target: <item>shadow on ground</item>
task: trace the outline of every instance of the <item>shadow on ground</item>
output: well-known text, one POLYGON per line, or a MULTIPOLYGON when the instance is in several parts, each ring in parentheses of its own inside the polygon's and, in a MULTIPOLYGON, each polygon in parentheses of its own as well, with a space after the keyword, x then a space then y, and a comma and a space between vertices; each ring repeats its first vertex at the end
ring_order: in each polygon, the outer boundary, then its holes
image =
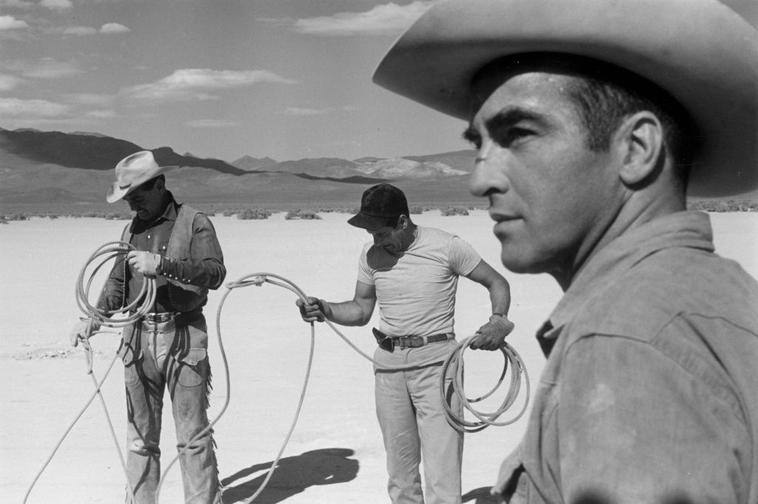
MULTIPOLYGON (((338 448, 328 448, 305 452, 299 455, 281 458, 268 484, 255 501, 258 504, 273 504, 281 502, 291 496, 302 492, 310 486, 335 484, 350 481, 358 475, 359 461, 349 458, 355 454, 352 449, 338 448)), ((222 483, 225 488, 223 495, 223 502, 229 504, 250 498, 262 484, 273 462, 269 461, 251 466, 223 479, 222 483), (257 472, 262 473, 253 479, 235 484, 239 480, 245 479, 257 472)))
POLYGON ((503 502, 501 498, 490 494, 490 487, 483 487, 469 491, 461 499, 463 503, 480 504, 500 504, 503 502))

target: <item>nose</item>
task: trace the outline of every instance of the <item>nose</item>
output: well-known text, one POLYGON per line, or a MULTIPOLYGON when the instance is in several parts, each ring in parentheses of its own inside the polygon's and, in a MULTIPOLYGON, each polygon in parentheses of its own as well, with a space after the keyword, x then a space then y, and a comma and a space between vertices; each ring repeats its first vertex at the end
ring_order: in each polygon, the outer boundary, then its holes
POLYGON ((483 147, 477 154, 475 162, 475 166, 469 180, 469 188, 471 193, 476 196, 485 197, 493 193, 505 193, 508 189, 508 181, 505 171, 505 165, 503 160, 493 155, 491 149, 483 147))

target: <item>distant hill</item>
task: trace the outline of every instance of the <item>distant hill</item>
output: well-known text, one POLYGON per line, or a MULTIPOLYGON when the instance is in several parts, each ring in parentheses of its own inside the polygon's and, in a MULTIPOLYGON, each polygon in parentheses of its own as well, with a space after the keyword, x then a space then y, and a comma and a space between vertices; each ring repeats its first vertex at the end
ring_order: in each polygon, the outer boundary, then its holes
POLYGON ((27 129, 23 129, 11 131, 0 128, 0 148, 18 156, 40 163, 53 163, 57 165, 66 167, 99 170, 112 169, 119 160, 137 151, 142 150, 140 146, 130 142, 110 137, 79 133, 46 132, 27 129))
POLYGON ((246 171, 254 171, 265 170, 277 164, 277 161, 269 157, 259 158, 255 158, 248 155, 245 155, 230 163, 234 166, 246 171))
MULTIPOLYGON (((65 167, 92 170, 112 170, 120 160, 133 153, 146 148, 124 140, 92 133, 64 133, 55 131, 47 132, 25 129, 11 131, 0 128, 0 149, 20 157, 40 163, 53 164, 65 167)), ((205 167, 226 173, 242 174, 246 172, 218 159, 205 159, 179 155, 169 147, 160 147, 153 150, 157 162, 162 165, 191 166, 205 167)))

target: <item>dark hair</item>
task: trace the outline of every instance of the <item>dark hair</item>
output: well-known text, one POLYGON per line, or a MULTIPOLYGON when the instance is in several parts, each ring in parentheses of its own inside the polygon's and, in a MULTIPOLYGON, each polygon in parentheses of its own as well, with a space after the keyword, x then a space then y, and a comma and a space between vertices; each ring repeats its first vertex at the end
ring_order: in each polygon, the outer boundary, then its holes
POLYGON ((611 136, 628 115, 644 110, 652 112, 659 120, 663 127, 665 147, 670 151, 675 167, 675 174, 685 188, 696 146, 693 141, 697 134, 694 122, 684 108, 669 94, 653 83, 623 68, 590 58, 567 54, 553 53, 528 53, 498 59, 481 69, 474 80, 484 72, 495 71, 510 75, 527 71, 550 71, 574 77, 567 94, 572 99, 585 126, 587 147, 594 151, 604 151, 609 148, 611 136))

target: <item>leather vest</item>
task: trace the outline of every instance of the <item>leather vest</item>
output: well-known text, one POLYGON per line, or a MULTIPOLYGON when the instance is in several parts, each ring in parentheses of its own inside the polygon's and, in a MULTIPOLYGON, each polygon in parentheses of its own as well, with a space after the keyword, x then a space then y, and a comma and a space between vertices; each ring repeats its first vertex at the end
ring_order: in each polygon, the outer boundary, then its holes
MULTIPOLYGON (((193 233, 193 223, 198 211, 182 203, 179 207, 176 220, 172 229, 165 254, 167 258, 178 261, 191 259, 190 245, 193 233)), ((167 282, 169 301, 174 308, 181 312, 188 312, 200 307, 204 304, 207 298, 208 288, 190 285, 165 277, 167 282)), ((122 241, 130 243, 131 239, 130 225, 127 225, 122 235, 122 241)))

